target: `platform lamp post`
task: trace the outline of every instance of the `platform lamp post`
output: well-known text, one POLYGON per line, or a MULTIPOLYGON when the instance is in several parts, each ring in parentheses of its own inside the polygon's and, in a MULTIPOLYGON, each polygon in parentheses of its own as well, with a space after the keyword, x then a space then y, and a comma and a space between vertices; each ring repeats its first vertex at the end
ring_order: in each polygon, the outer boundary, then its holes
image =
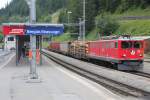
POLYGON ((79 35, 78 40, 81 40, 82 36, 82 18, 79 18, 79 35))
MULTIPOLYGON (((37 65, 36 62, 36 35, 30 35, 30 42, 31 46, 32 56, 30 70, 30 75, 31 73, 30 79, 38 79, 38 76, 36 70, 37 65)), ((36 0, 26 0, 27 3, 29 7, 30 13, 30 24, 34 24, 36 21, 36 8, 35 3, 36 5, 36 0)))
POLYGON ((83 41, 85 41, 85 2, 86 4, 85 0, 83 0, 83 41))
POLYGON ((70 25, 71 27, 70 20, 70 14, 72 14, 72 12, 70 11, 67 12, 68 20, 68 30, 70 30, 70 25))
POLYGON ((68 16, 68 26, 70 22, 69 23, 70 19, 70 14, 72 14, 72 12, 70 11, 67 12, 68 16))

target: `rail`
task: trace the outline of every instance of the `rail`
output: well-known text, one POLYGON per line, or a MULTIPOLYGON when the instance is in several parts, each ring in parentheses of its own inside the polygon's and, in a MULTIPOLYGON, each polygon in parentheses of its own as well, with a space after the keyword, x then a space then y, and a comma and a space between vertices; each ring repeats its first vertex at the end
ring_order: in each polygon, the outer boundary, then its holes
POLYGON ((143 72, 129 72, 129 73, 140 76, 147 78, 149 78, 150 80, 150 74, 143 72))

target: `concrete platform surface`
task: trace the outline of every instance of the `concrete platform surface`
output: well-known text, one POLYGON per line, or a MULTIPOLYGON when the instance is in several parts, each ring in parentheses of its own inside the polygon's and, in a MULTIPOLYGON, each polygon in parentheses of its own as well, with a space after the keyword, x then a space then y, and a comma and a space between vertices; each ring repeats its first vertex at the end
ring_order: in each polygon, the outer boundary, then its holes
POLYGON ((17 66, 15 64, 15 58, 11 58, 13 59, 4 67, 0 70, 0 81, 1 79, 0 86, 0 100, 122 100, 122 98, 114 94, 107 90, 103 87, 86 79, 75 74, 63 68, 49 60, 44 57, 42 66, 38 67, 38 71, 40 78, 42 82, 38 83, 29 83, 27 82, 29 77, 29 64, 28 66, 25 64, 17 66))
POLYGON ((144 64, 144 66, 142 72, 150 74, 150 58, 145 55, 144 64))
POLYGON ((150 63, 146 62, 144 62, 144 66, 142 72, 144 72, 150 74, 150 63))

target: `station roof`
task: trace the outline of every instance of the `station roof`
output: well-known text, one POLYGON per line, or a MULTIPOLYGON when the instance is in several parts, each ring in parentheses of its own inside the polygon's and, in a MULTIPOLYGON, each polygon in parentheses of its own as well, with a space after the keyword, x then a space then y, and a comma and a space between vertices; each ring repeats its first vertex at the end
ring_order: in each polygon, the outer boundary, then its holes
POLYGON ((64 27, 64 25, 62 24, 53 24, 43 23, 39 23, 33 24, 27 23, 24 25, 31 26, 45 26, 58 27, 64 27))
POLYGON ((22 25, 29 26, 47 26, 60 27, 64 27, 64 25, 62 24, 57 24, 43 23, 37 23, 33 24, 27 23, 4 23, 1 25, 6 26, 4 25, 9 26, 17 26, 15 25, 20 26, 24 26, 22 25))
POLYGON ((20 25, 21 26, 26 24, 24 23, 2 23, 2 26, 15 26, 15 25, 19 26, 20 25))

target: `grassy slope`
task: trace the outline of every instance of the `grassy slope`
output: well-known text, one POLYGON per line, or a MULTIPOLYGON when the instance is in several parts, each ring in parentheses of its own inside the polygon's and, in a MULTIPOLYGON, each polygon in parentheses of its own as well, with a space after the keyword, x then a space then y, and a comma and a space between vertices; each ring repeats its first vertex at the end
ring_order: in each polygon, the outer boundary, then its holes
POLYGON ((150 20, 123 20, 125 21, 120 21, 120 26, 118 30, 117 29, 116 34, 127 33, 129 33, 133 35, 150 35, 150 20))
POLYGON ((42 48, 47 48, 49 46, 49 42, 44 41, 43 43, 42 41, 42 48))
POLYGON ((51 24, 52 23, 58 23, 60 11, 62 10, 59 10, 51 16, 52 20, 51 24))
MULTIPOLYGON (((140 36, 144 35, 148 36, 146 35, 150 35, 150 19, 146 20, 121 20, 119 21, 120 25, 120 26, 116 32, 113 34, 117 34, 120 35, 126 33, 124 34, 128 33, 132 35, 140 36)), ((116 11, 116 13, 112 14, 112 17, 118 18, 126 16, 150 16, 150 7, 145 9, 144 10, 139 8, 135 9, 130 9, 127 11, 121 14, 116 11)), ((95 40, 99 37, 96 36, 96 34, 97 33, 94 28, 87 36, 87 40, 95 40)))
MULTIPOLYGON (((129 33, 133 35, 150 35, 150 27, 149 29, 150 25, 150 19, 148 20, 124 20, 120 21, 120 26, 118 30, 117 30, 115 34, 118 34, 129 33)), ((117 13, 117 12, 111 16, 118 18, 116 17, 131 16, 150 16, 150 7, 149 7, 145 9, 136 8, 138 9, 130 9, 127 11, 121 14, 117 13)))
POLYGON ((130 9, 126 11, 123 13, 117 13, 120 11, 117 11, 112 15, 116 17, 129 16, 150 16, 150 7, 149 7, 145 9, 138 8, 134 9, 130 9))
POLYGON ((100 36, 96 33, 98 33, 96 29, 94 29, 86 36, 86 40, 95 40, 99 39, 100 36))
POLYGON ((53 40, 58 42, 71 41, 72 39, 69 33, 65 33, 61 35, 53 38, 53 40))

